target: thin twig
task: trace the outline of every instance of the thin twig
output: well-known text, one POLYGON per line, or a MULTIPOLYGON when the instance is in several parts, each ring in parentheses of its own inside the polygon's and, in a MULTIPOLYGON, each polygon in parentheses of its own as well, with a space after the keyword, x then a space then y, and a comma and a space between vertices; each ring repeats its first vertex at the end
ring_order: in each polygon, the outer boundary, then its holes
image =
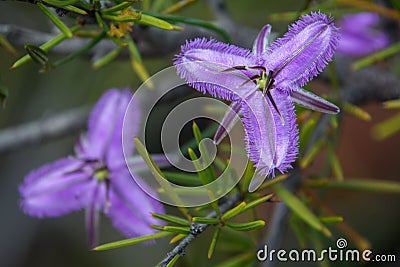
MULTIPOLYGON (((182 255, 184 252, 186 247, 194 240, 195 240, 198 235, 205 231, 209 224, 204 224, 192 223, 190 229, 190 234, 183 239, 171 252, 167 253, 167 255, 161 262, 159 266, 165 267, 176 255, 182 255)), ((221 214, 223 214, 233 207, 240 199, 240 194, 233 194, 225 198, 225 200, 219 207, 221 214)), ((216 213, 213 211, 205 217, 209 218, 216 218, 216 213)))
POLYGON ((86 122, 89 112, 89 107, 81 107, 64 112, 47 118, 34 121, 14 127, 5 129, 0 132, 0 154, 23 147, 27 145, 37 144, 47 140, 57 138, 66 135, 84 128, 86 124, 86 122))

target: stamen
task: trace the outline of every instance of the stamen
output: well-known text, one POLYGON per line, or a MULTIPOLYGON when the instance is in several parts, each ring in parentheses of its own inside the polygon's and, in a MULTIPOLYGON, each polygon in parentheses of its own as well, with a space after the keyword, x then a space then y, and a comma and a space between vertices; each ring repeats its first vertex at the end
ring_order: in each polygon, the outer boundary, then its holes
POLYGON ((223 70, 222 72, 228 72, 238 70, 262 70, 260 71, 266 72, 266 68, 263 66, 254 66, 248 67, 250 66, 234 66, 234 67, 223 70))
POLYGON ((244 85, 250 82, 255 82, 257 85, 256 81, 259 79, 261 79, 261 76, 259 75, 255 75, 249 78, 249 79, 245 81, 241 84, 240 83, 239 87, 244 85))
POLYGON ((271 69, 268 73, 266 84, 266 85, 263 89, 263 94, 265 95, 267 91, 271 90, 274 82, 274 79, 272 78, 273 72, 271 69))
POLYGON ((220 71, 223 72, 230 72, 238 70, 247 70, 248 67, 244 66, 233 66, 235 67, 228 68, 224 70, 220 71))
POLYGON ((283 126, 285 123, 283 117, 280 112, 270 92, 270 90, 267 90, 266 94, 268 98, 272 104, 274 108, 277 112, 281 120, 283 126))
POLYGON ((257 74, 250 77, 240 85, 239 86, 239 87, 244 85, 251 81, 255 82, 258 88, 262 90, 263 95, 266 95, 272 104, 279 116, 283 125, 285 124, 284 121, 283 117, 276 104, 270 92, 272 88, 275 81, 272 77, 273 77, 274 71, 270 70, 267 76, 266 72, 267 72, 265 67, 263 66, 254 66, 250 67, 246 66, 234 66, 234 67, 226 69, 220 72, 229 72, 239 70, 261 70, 261 74, 257 74))

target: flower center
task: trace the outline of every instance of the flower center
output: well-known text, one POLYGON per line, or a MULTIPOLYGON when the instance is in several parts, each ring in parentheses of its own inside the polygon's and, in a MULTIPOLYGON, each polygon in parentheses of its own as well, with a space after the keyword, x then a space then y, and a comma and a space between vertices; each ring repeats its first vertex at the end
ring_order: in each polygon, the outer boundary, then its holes
POLYGON ((257 85, 258 89, 262 91, 264 96, 265 95, 266 95, 270 101, 280 117, 283 125, 284 121, 282 116, 272 96, 270 91, 273 89, 274 83, 275 81, 273 77, 274 72, 271 70, 267 72, 266 68, 263 66, 235 66, 231 68, 230 68, 224 71, 242 70, 251 71, 255 72, 260 71, 248 78, 250 79, 242 84, 245 84, 250 81, 252 81, 257 85))
POLYGON ((94 177, 99 181, 104 181, 108 179, 109 179, 109 172, 107 168, 106 167, 102 167, 94 171, 94 177))

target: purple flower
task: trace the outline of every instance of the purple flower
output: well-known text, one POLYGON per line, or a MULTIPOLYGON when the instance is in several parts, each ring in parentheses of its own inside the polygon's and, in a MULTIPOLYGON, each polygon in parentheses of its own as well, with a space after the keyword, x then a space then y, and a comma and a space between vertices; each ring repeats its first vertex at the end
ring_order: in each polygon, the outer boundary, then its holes
MULTIPOLYGON (((96 242, 96 231, 100 210, 110 218, 114 226, 126 236, 131 237, 153 233, 155 231, 148 226, 155 222, 151 215, 152 212, 162 213, 163 209, 160 203, 147 195, 134 181, 126 165, 122 148, 122 126, 124 115, 132 95, 128 90, 122 91, 112 89, 105 93, 95 106, 90 114, 87 134, 81 136, 76 146, 76 156, 63 158, 34 170, 28 174, 19 189, 22 198, 21 207, 26 214, 37 217, 57 217, 84 208, 86 212, 86 224, 88 232, 90 246, 94 246, 96 242)), ((129 121, 133 122, 129 129, 130 136, 134 136, 138 129, 139 121, 139 109, 135 113, 127 114, 129 121)), ((128 149, 133 152, 133 139, 132 146, 128 149)))
MULTIPOLYGON (((252 51, 212 40, 196 39, 183 45, 175 63, 179 75, 200 92, 207 93, 232 102, 232 110, 227 113, 222 122, 222 126, 228 131, 232 128, 235 122, 233 118, 236 111, 242 114, 245 128, 248 156, 254 162, 258 174, 252 180, 248 190, 253 191, 264 181, 266 176, 274 176, 275 169, 284 172, 290 168, 298 153, 298 131, 295 121, 293 102, 315 110, 333 114, 339 112, 338 107, 323 99, 300 88, 321 72, 331 59, 338 42, 338 29, 334 26, 332 18, 320 13, 313 13, 305 16, 289 27, 289 31, 270 45, 268 43, 268 38, 271 28, 268 24, 261 30, 255 41, 252 51)), ((214 139, 218 144, 227 133, 219 128, 214 139)))
POLYGON ((342 36, 337 49, 337 52, 345 55, 358 57, 365 56, 384 48, 389 44, 389 39, 385 33, 373 28, 379 25, 379 17, 378 13, 366 12, 344 16, 339 22, 342 36))

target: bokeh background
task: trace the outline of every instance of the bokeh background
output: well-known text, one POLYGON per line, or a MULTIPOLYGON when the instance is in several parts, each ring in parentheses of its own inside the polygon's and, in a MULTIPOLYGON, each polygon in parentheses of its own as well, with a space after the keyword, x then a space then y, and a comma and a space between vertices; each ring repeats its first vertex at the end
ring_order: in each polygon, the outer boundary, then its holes
MULTIPOLYGON (((153 266, 171 249, 166 240, 161 240, 152 246, 139 245, 103 252, 88 251, 84 226, 84 213, 79 212, 58 218, 40 220, 24 215, 19 208, 18 186, 29 171, 55 159, 71 154, 79 132, 75 132, 66 136, 23 147, 0 155, 0 266, 9 267, 29 266, 33 267, 94 266, 98 267, 117 266, 153 266)), ((0 71, 3 81, 9 89, 9 96, 5 108, 0 110, 0 130, 20 125, 31 121, 45 118, 76 107, 91 106, 105 90, 114 87, 121 88, 130 87, 134 89, 140 84, 127 59, 122 58, 98 70, 93 70, 89 59, 84 57, 73 61, 57 69, 44 73, 38 73, 39 66, 31 62, 15 70, 8 69, 16 59, 0 47, 0 71)), ((372 115, 372 121, 366 122, 347 114, 342 115, 342 127, 339 141, 338 154, 346 178, 370 178, 400 181, 399 167, 400 161, 400 133, 382 141, 377 141, 371 137, 371 129, 375 124, 395 114, 395 111, 384 110, 379 103, 368 103, 362 107, 372 115)), ((400 234, 399 195, 337 190, 329 190, 325 197, 326 203, 360 234, 371 242, 374 253, 395 254, 398 260, 397 265, 387 263, 387 266, 399 266, 400 254, 400 234)), ((234 20, 257 30, 267 23, 270 14, 282 11, 298 11, 305 5, 306 1, 257 1, 253 0, 243 1, 229 0, 227 6, 234 20)), ((0 1, 0 24, 15 24, 41 30, 49 30, 48 21, 35 6, 25 3, 10 1, 0 1)), ((181 266, 214 266, 220 258, 230 256, 222 253, 210 261, 206 257, 210 236, 206 233, 188 247, 187 256, 183 258, 181 266)), ((211 12, 202 1, 198 1, 185 9, 182 14, 208 20, 213 19, 211 12)), ((173 53, 164 57, 146 58, 144 62, 150 73, 154 73, 172 64, 173 53)), ((122 235, 112 228, 107 218, 102 218, 101 223, 101 241, 106 242, 122 239, 122 235)), ((299 247, 290 229, 284 238, 284 248, 299 247)), ((267 220, 266 232, 268 229, 269 216, 274 205, 265 205, 258 211, 259 215, 267 220)), ((288 27, 283 23, 273 23, 274 30, 281 33, 288 27)), ((311 168, 316 168, 325 161, 323 154, 314 161, 311 168)), ((400 66, 390 69, 400 77, 400 66)), ((25 52, 20 48, 19 55, 25 52)), ((365 266, 376 266, 372 263, 365 266)))

